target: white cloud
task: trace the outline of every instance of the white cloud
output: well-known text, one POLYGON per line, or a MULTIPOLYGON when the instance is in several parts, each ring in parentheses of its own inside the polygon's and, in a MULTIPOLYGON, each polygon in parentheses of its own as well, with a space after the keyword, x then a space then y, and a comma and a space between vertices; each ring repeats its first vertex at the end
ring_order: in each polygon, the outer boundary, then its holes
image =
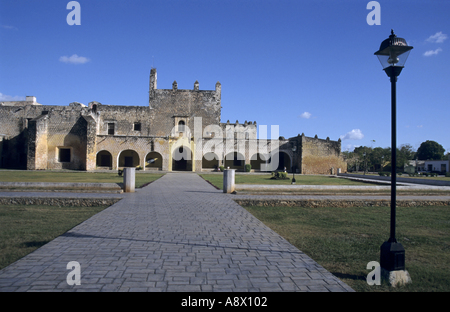
POLYGON ((429 56, 436 55, 442 51, 442 50, 443 49, 439 48, 435 50, 430 50, 425 52, 424 55, 424 56, 428 57, 429 56))
POLYGON ((443 32, 438 32, 434 35, 430 36, 427 40, 427 41, 435 43, 441 43, 449 37, 447 35, 442 33, 443 32))
POLYGON ((353 130, 349 132, 344 135, 341 135, 340 138, 342 140, 360 140, 364 138, 364 136, 360 129, 353 129, 353 130))
POLYGON ((360 147, 360 145, 348 144, 343 147, 343 151, 348 151, 350 152, 354 150, 355 148, 360 147))
POLYGON ((82 64, 86 63, 90 61, 89 59, 85 57, 79 56, 77 54, 73 54, 73 55, 69 57, 65 56, 61 56, 59 59, 59 61, 65 63, 78 64, 82 64))
POLYGON ((308 119, 310 118, 312 114, 308 112, 305 112, 301 114, 300 117, 301 118, 308 119))
POLYGON ((25 99, 25 97, 19 96, 13 96, 7 95, 0 93, 0 101, 24 101, 25 99))
POLYGON ((13 30, 18 30, 17 27, 8 25, 0 25, 1 28, 13 30))

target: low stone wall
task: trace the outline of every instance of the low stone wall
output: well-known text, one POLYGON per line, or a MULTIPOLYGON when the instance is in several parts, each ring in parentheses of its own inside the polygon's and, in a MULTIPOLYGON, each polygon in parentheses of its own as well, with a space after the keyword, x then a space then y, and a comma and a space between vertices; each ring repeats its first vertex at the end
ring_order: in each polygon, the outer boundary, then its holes
POLYGON ((53 183, 47 182, 0 182, 0 190, 10 190, 33 191, 33 190, 40 191, 66 191, 70 190, 74 191, 76 190, 86 192, 115 192, 117 193, 122 192, 123 187, 123 183, 61 183, 57 182, 53 183))
POLYGON ((75 206, 84 207, 93 207, 106 205, 109 206, 114 204, 120 200, 120 198, 68 198, 46 197, 21 197, 0 197, 0 205, 43 205, 50 206, 71 207, 75 206))
MULTIPOLYGON (((431 179, 409 178, 403 178, 399 176, 396 178, 397 184, 401 183, 420 184, 424 185, 443 186, 450 186, 450 181, 435 180, 431 179)), ((364 179, 371 180, 385 181, 390 182, 392 177, 377 176, 363 175, 357 174, 341 173, 343 174, 338 174, 338 176, 344 177, 364 179)))
MULTIPOLYGON (((300 200, 278 199, 234 199, 236 203, 242 206, 258 206, 273 207, 277 206, 298 207, 308 207, 312 208, 329 207, 343 208, 352 207, 390 207, 390 200, 386 200, 382 199, 378 200, 346 200, 312 199, 300 200)), ((450 200, 396 200, 396 206, 401 207, 435 206, 450 206, 450 200)))

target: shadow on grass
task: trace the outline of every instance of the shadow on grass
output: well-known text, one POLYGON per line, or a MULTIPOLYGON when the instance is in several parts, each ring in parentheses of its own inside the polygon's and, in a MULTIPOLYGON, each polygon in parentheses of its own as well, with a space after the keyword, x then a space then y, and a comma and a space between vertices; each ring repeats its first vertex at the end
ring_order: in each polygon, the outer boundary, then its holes
POLYGON ((51 241, 47 240, 45 241, 37 241, 25 242, 21 245, 23 245, 23 247, 27 247, 27 248, 31 247, 35 247, 37 248, 41 247, 46 244, 50 242, 51 241))
POLYGON ((366 276, 362 275, 358 275, 348 274, 336 272, 331 272, 333 275, 340 279, 344 279, 359 280, 366 281, 366 276))

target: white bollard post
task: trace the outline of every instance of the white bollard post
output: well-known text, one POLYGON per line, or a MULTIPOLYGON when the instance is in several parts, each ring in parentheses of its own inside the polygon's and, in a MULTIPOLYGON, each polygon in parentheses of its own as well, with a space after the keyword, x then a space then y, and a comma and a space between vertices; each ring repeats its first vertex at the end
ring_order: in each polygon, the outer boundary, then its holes
POLYGON ((226 193, 231 193, 235 191, 235 169, 226 169, 224 170, 223 179, 223 192, 226 193))
POLYGON ((135 168, 124 168, 123 174, 124 176, 124 191, 127 192, 135 192, 135 168))

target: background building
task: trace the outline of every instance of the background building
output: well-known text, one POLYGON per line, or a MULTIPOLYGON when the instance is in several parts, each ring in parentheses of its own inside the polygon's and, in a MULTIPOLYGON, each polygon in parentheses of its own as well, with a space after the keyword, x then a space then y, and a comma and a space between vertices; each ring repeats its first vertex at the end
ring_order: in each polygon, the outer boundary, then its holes
POLYGON ((221 166, 244 170, 246 164, 250 164, 253 171, 294 170, 299 173, 310 174, 327 174, 336 173, 339 168, 343 173, 347 167, 341 156, 341 141, 307 137, 303 134, 287 139, 281 137, 277 140, 257 138, 257 122, 221 122, 221 84, 217 82, 214 90, 200 90, 198 80, 191 90, 180 90, 175 80, 171 89, 157 89, 157 71, 153 67, 150 72, 149 106, 133 106, 105 105, 95 101, 85 105, 75 102, 71 103, 67 106, 43 105, 37 103, 35 97, 27 97, 26 101, 4 102, 0 103, 0 143, 1 167, 35 170, 60 169, 86 170, 107 169, 116 169, 126 167, 140 167, 145 170, 159 170, 170 171, 175 170, 194 171, 213 170, 221 166), (277 157, 279 161, 277 167, 267 168, 263 167, 277 157))

